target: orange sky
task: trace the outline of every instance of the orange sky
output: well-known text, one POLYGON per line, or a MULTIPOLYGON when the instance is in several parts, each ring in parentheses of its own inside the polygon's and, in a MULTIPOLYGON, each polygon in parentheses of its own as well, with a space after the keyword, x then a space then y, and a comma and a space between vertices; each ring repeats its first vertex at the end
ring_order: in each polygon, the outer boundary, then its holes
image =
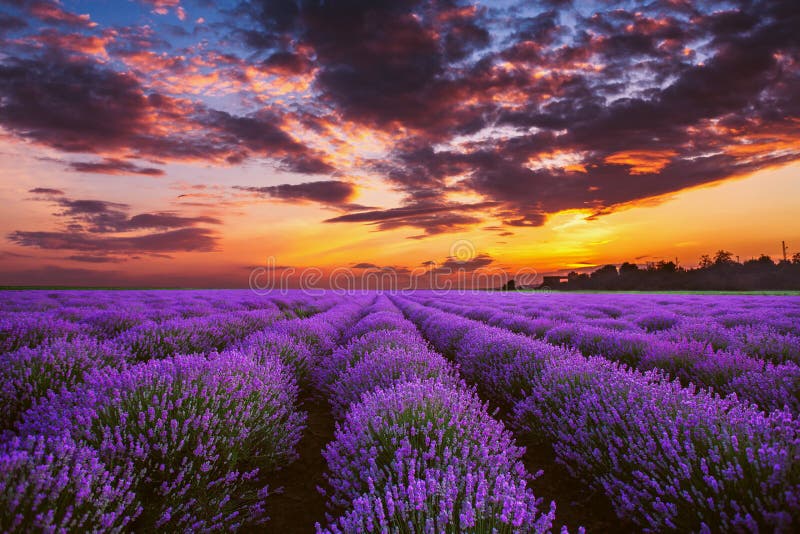
MULTIPOLYGON (((297 205, 267 200, 228 206, 205 206, 189 210, 192 214, 220 217, 225 223, 215 252, 172 252, 168 258, 144 256, 115 263, 94 265, 79 260, 64 260, 61 253, 5 244, 3 249, 2 283, 54 283, 62 279, 70 285, 85 279, 88 286, 93 278, 126 284, 246 286, 251 267, 264 265, 271 256, 279 266, 332 268, 367 263, 383 266, 418 268, 425 261, 445 262, 455 246, 467 247, 468 254, 492 256, 492 266, 511 273, 524 267, 545 274, 626 261, 644 262, 678 258, 682 266, 695 266, 700 255, 725 248, 744 259, 764 254, 780 258, 780 240, 786 240, 791 254, 800 249, 800 226, 797 215, 800 196, 800 164, 790 164, 704 187, 700 187, 633 204, 613 213, 592 218, 589 210, 566 210, 549 216, 544 226, 512 229, 514 235, 500 236, 498 230, 485 230, 498 222, 489 218, 462 231, 433 236, 425 239, 408 239, 417 232, 407 228, 378 231, 368 224, 322 223, 332 212, 315 204, 297 205)), ((64 175, 50 163, 26 156, 25 147, 5 143, 0 158, 4 170, 0 198, 6 212, 0 220, 0 232, 5 235, 19 228, 51 229, 60 223, 50 204, 34 201, 28 191, 36 187, 64 188, 64 175)), ((174 175, 187 177, 179 182, 173 177, 147 178, 126 176, 69 178, 70 194, 77 198, 98 198, 130 204, 133 209, 173 209, 178 192, 190 185, 222 183, 231 170, 186 165, 174 167, 174 175)), ((377 184, 360 189, 355 202, 390 205, 399 197, 377 184)), ((270 170, 254 168, 248 172, 263 173, 270 170)))
POLYGON ((628 261, 678 260, 682 266, 695 266, 700 256, 725 248, 743 260, 765 253, 778 260, 784 239, 791 254, 800 251, 800 45, 795 37, 800 13, 790 2, 650 2, 631 9, 625 3, 561 2, 546 10, 537 3, 418 0, 403 2, 238 2, 234 11, 207 2, 41 0, 7 4, 0 32, 0 284, 246 287, 252 269, 270 260, 282 267, 303 268, 413 271, 480 268, 513 276, 520 268, 546 275, 628 261))

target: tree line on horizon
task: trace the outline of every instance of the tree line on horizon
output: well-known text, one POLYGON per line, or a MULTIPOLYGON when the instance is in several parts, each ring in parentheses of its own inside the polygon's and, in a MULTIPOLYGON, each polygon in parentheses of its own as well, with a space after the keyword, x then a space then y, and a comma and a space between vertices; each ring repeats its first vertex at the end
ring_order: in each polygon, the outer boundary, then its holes
MULTIPOLYGON (((684 268, 675 261, 661 261, 648 263, 643 267, 631 262, 624 262, 620 266, 606 265, 590 273, 570 272, 561 283, 549 284, 547 278, 541 287, 563 290, 711 290, 726 291, 749 290, 800 290, 800 252, 785 260, 775 261, 767 254, 740 263, 730 251, 720 250, 713 255, 703 255, 696 268, 684 268)), ((513 287, 506 284, 505 290, 513 287)))

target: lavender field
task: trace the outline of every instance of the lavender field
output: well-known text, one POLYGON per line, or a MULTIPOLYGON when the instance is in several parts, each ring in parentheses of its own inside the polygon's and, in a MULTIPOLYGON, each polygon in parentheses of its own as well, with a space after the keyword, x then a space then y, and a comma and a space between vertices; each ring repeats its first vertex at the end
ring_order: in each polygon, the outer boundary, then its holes
POLYGON ((748 296, 505 293, 501 292, 309 295, 300 292, 259 296, 251 291, 23 291, 2 293, 0 306, 0 532, 186 532, 230 530, 280 532, 574 532, 798 532, 800 524, 800 297, 748 296))

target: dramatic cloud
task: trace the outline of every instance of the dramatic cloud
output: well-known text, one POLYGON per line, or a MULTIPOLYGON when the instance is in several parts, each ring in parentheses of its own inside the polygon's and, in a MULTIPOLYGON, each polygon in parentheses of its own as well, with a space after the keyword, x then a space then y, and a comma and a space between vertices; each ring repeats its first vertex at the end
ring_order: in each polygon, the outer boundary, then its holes
POLYGON ((94 233, 122 232, 134 230, 149 229, 183 228, 200 224, 221 224, 220 220, 209 216, 186 217, 170 212, 143 213, 129 217, 127 213, 129 207, 125 204, 96 200, 74 200, 66 198, 59 198, 55 202, 64 209, 55 215, 68 218, 70 229, 79 229, 94 233))
POLYGON ((46 231, 32 231, 16 230, 7 236, 8 240, 17 245, 49 250, 81 252, 65 257, 70 260, 94 263, 122 261, 126 256, 144 253, 154 255, 161 253, 182 251, 193 252, 208 252, 216 250, 217 240, 216 232, 199 225, 218 225, 222 222, 213 216, 186 216, 171 212, 157 212, 128 215, 129 208, 128 204, 90 199, 73 199, 66 197, 62 191, 48 188, 35 188, 28 192, 44 195, 37 200, 52 203, 58 209, 53 214, 64 230, 46 231))
POLYGON ((21 18, 1 13, 0 14, 0 36, 6 33, 15 31, 20 30, 27 27, 28 25, 25 20, 21 19, 21 18))
POLYGON ((115 72, 88 62, 74 64, 66 61, 13 58, 0 65, 0 123, 23 137, 69 152, 93 152, 125 146, 138 131, 147 130, 146 110, 149 106, 148 99, 135 79, 128 74, 115 72))
POLYGON ((124 259, 119 257, 114 256, 92 255, 70 255, 64 259, 86 263, 96 263, 100 264, 105 263, 120 263, 124 261, 124 259))
POLYGON ((97 25, 91 21, 90 14, 75 14, 64 9, 57 0, 0 0, 0 5, 4 4, 12 6, 22 10, 27 14, 43 22, 51 24, 62 25, 79 28, 91 28, 97 25))
POLYGON ((151 25, 98 27, 99 16, 72 13, 52 0, 4 0, 10 11, 0 19, 4 55, 0 61, 0 126, 16 138, 65 152, 96 157, 68 165, 79 172, 159 176, 162 163, 179 162, 216 166, 240 165, 265 160, 279 170, 307 176, 289 184, 239 188, 254 195, 290 202, 314 202, 348 211, 326 222, 372 225, 377 230, 408 229, 414 239, 491 224, 503 236, 516 227, 541 226, 558 211, 577 209, 596 217, 688 188, 732 178, 800 159, 800 13, 796 0, 751 0, 637 3, 635 9, 627 2, 470 2, 460 0, 240 1, 221 10, 209 1, 191 5, 195 22, 189 19, 178 0, 145 0, 124 6, 153 21, 151 25), (348 204, 362 179, 399 193, 401 201, 374 210, 348 204), (179 17, 153 17, 151 12, 179 17), (140 162, 158 161, 158 168, 140 162))
MULTIPOLYGON (((148 91, 133 74, 113 70, 92 60, 71 60, 54 51, 44 58, 12 58, 0 63, 0 124, 21 137, 67 152, 98 154, 132 151, 136 156, 177 160, 206 160, 236 165, 253 156, 275 160, 283 169, 304 174, 325 174, 334 170, 320 155, 280 129, 280 118, 266 109, 244 117, 208 108, 204 105, 148 91)), ((84 172, 160 175, 158 169, 141 167, 115 157, 107 157, 100 163, 73 163, 72 168, 84 172)))

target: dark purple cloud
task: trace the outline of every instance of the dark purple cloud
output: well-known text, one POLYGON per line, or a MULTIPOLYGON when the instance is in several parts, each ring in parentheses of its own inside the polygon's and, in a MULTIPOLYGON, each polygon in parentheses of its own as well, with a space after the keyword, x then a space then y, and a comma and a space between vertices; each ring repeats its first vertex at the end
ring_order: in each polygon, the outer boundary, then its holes
POLYGON ((182 228, 180 229, 135 236, 106 236, 88 233, 32 231, 15 231, 9 234, 8 238, 12 243, 22 246, 51 250, 65 250, 107 254, 126 254, 185 251, 190 252, 210 252, 216 250, 216 237, 211 230, 204 228, 182 228))
POLYGON ((327 219, 326 223, 360 222, 377 226, 380 230, 385 230, 403 227, 413 227, 422 229, 426 233, 409 237, 418 238, 441 233, 481 221, 476 216, 469 214, 492 208, 495 204, 491 202, 470 204, 420 204, 388 209, 353 212, 327 219))
POLYGON ((65 257, 70 260, 91 263, 117 262, 139 254, 156 255, 177 251, 208 252, 217 250, 217 233, 202 225, 219 225, 223 222, 217 218, 208 216, 188 216, 173 212, 154 212, 129 215, 130 208, 127 204, 93 199, 73 199, 66 197, 62 191, 46 188, 35 188, 29 192, 46 195, 35 200, 51 203, 57 209, 53 214, 60 229, 47 231, 16 230, 6 236, 9 241, 20 246, 59 251, 71 251, 77 253, 65 257))
POLYGON ((297 184, 283 184, 272 186, 256 187, 234 186, 235 189, 260 196, 292 202, 299 202, 312 201, 327 205, 347 205, 349 200, 355 193, 355 187, 352 183, 334 180, 308 182, 297 184))
POLYGON ((125 222, 124 229, 128 230, 137 229, 168 228, 179 228, 197 225, 198 224, 220 224, 223 222, 216 218, 208 216, 185 217, 169 212, 157 212, 155 213, 146 213, 135 215, 125 222))
POLYGON ((76 28, 91 28, 94 24, 91 20, 89 15, 83 14, 77 14, 67 10, 62 7, 61 3, 56 0, 0 0, 0 5, 9 5, 21 10, 28 15, 45 23, 76 28))
POLYGON ((85 152, 92 153, 105 148, 111 149, 129 144, 136 132, 146 130, 146 110, 149 100, 134 77, 88 62, 72 63, 58 57, 45 60, 12 58, 0 64, 0 123, 18 135, 69 152, 85 152))
POLYGON ((241 162, 249 153, 266 157, 276 157, 288 171, 306 174, 323 174, 333 172, 334 169, 302 144, 296 141, 279 127, 280 119, 270 112, 263 112, 250 116, 235 116, 225 112, 211 110, 202 119, 203 126, 219 131, 223 141, 246 148, 247 152, 239 151, 228 158, 231 163, 241 162))
POLYGON ((6 33, 8 33, 26 28, 28 26, 27 22, 23 19, 8 14, 0 13, 0 36, 6 33))
POLYGON ((440 266, 440 268, 452 271, 473 271, 487 266, 494 262, 494 260, 489 254, 478 254, 475 257, 463 260, 449 256, 440 266))
POLYGON ((379 269, 381 268, 377 265, 372 263, 364 262, 360 262, 362 263, 357 263, 352 266, 352 268, 357 269, 379 269))
POLYGON ((106 263, 119 263, 124 261, 124 259, 120 257, 116 256, 98 255, 93 255, 87 254, 85 255, 71 255, 66 257, 65 259, 85 263, 95 263, 99 264, 106 263))
MULTIPOLYGON (((57 50, 41 57, 25 58, 12 57, 0 62, 0 123, 19 137, 50 146, 63 151, 93 154, 125 150, 146 158, 177 160, 205 160, 236 165, 252 157, 272 159, 283 169, 304 174, 324 174, 333 172, 334 168, 323 160, 323 156, 297 141, 282 130, 280 117, 266 109, 246 117, 215 110, 196 103, 189 104, 150 90, 129 72, 118 72, 91 59, 77 60, 65 57, 57 50)), ((77 171, 113 174, 139 174, 157 176, 163 174, 159 169, 139 166, 131 162, 110 157, 98 162, 80 162, 69 164, 77 171)))
POLYGON ((63 209, 55 215, 67 218, 71 228, 84 230, 94 233, 102 233, 125 232, 134 230, 151 229, 183 228, 203 224, 222 224, 219 219, 207 216, 188 217, 179 215, 173 212, 163 212, 143 213, 132 216, 128 215, 129 206, 125 204, 98 200, 76 200, 65 198, 56 199, 57 205, 63 209))
MULTIPOLYGON (((399 141, 389 158, 373 162, 374 169, 407 195, 408 211, 415 213, 419 204, 441 203, 450 189, 476 193, 497 204, 487 212, 510 226, 541 226, 549 214, 563 209, 588 208, 601 215, 621 205, 799 159, 800 80, 796 58, 800 49, 800 10, 794 1, 679 4, 655 2, 630 10, 612 4, 592 6, 552 1, 543 9, 494 10, 457 1, 407 1, 391 2, 320 2, 300 3, 244 2, 240 8, 259 22, 262 38, 250 43, 253 48, 273 48, 294 39, 316 52, 317 86, 326 101, 345 117, 370 126, 395 131, 398 123, 414 132, 399 141), (511 129, 506 138, 487 134, 454 150, 433 148, 434 143, 451 143, 458 134, 472 134, 489 125, 511 129), (754 136, 761 150, 736 152, 743 133, 754 136), (546 164, 547 158, 569 158, 569 163, 546 164), (492 33, 500 21, 509 32, 492 33), (467 177, 453 186, 453 176, 467 177)), ((404 208, 341 215, 329 221, 376 224, 382 229, 411 225, 434 233, 470 224, 474 219, 464 213, 433 217, 429 212, 403 217, 404 208)))
POLYGON ((29 190, 29 193, 48 195, 65 195, 64 191, 58 189, 39 187, 29 190))
POLYGON ((70 162, 68 167, 77 172, 116 175, 121 174, 125 175, 128 174, 152 176, 161 176, 165 174, 162 169, 151 167, 145 167, 137 165, 129 161, 112 158, 106 158, 100 161, 88 162, 70 162))

